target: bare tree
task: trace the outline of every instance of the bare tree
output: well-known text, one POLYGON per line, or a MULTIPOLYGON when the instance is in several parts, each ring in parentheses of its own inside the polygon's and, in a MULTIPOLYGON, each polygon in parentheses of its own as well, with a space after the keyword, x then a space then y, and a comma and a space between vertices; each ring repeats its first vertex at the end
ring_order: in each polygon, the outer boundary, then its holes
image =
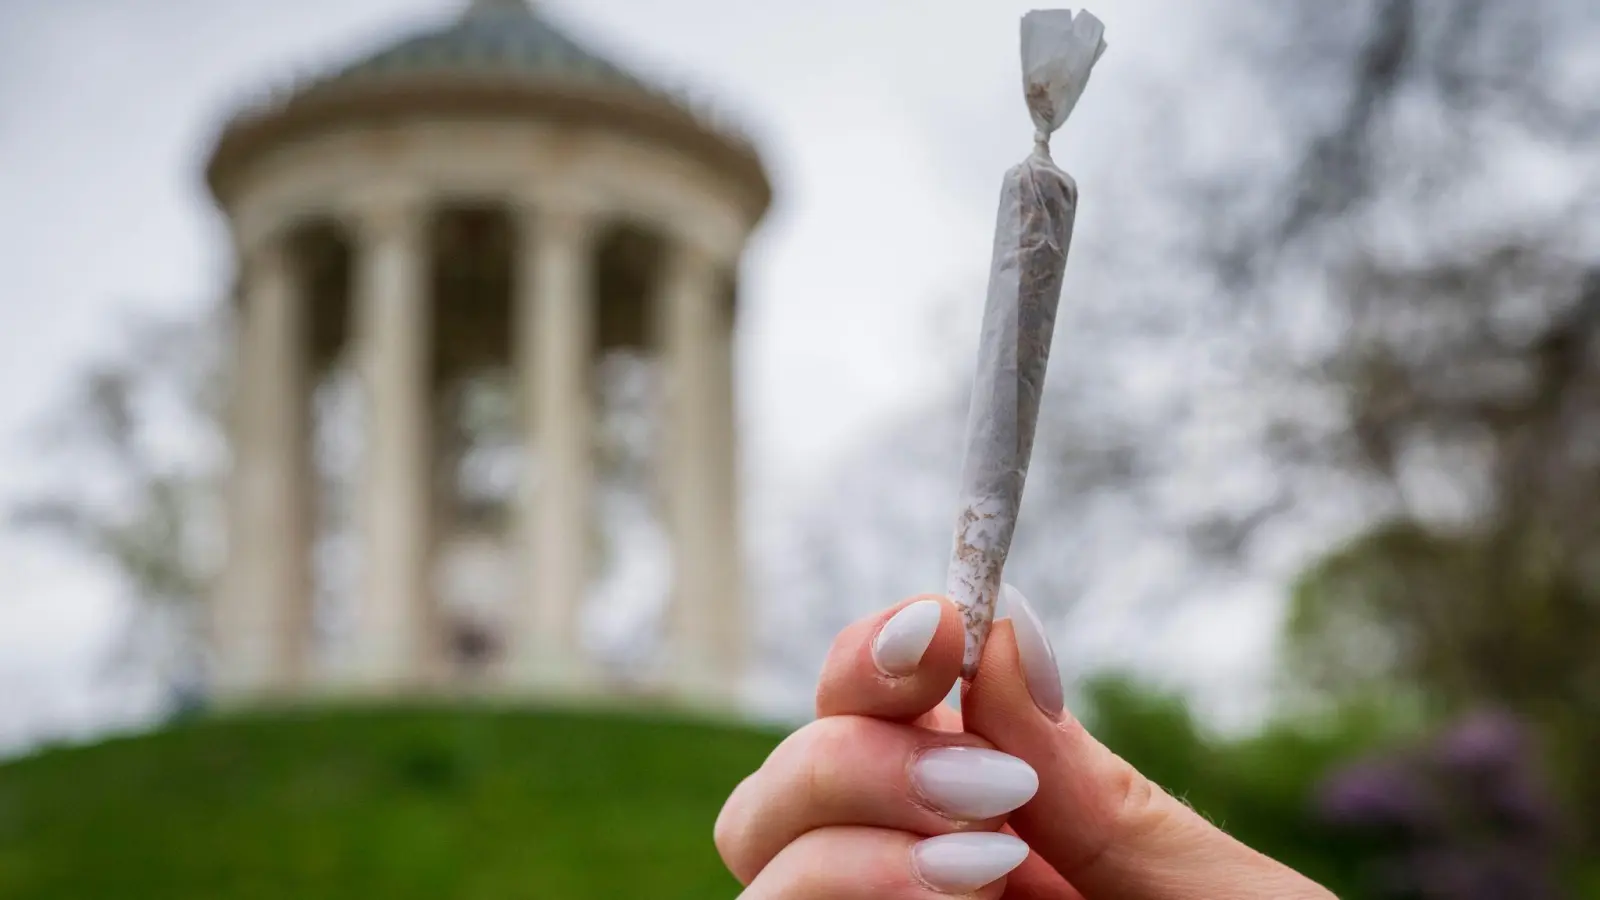
MULTIPOLYGON (((1487 702, 1507 706, 1542 724, 1586 810, 1600 809, 1600 767, 1576 748, 1600 743, 1600 670, 1593 651, 1600 641, 1600 359, 1600 222, 1595 197, 1600 111, 1593 72, 1578 64, 1600 32, 1600 8, 1575 0, 1518 3, 1372 0, 1365 3, 1280 6, 1260 45, 1262 72, 1282 100, 1281 126, 1299 136, 1301 151, 1281 175, 1209 187, 1230 228, 1212 230, 1207 253, 1234 300, 1219 315, 1236 316, 1260 395, 1274 414, 1264 434, 1296 510, 1326 500, 1329 478, 1351 491, 1376 527, 1324 559, 1300 579, 1291 620, 1290 660, 1322 687, 1336 692, 1402 685, 1445 711, 1487 702)), ((1590 840, 1600 840, 1600 821, 1589 815, 1590 840)))
POLYGON ((170 685, 188 691, 200 676, 200 609, 218 558, 220 516, 215 491, 225 458, 219 422, 225 390, 222 380, 220 329, 215 318, 140 319, 127 325, 117 348, 87 370, 36 437, 54 473, 35 495, 24 498, 11 510, 14 523, 59 534, 117 570, 127 591, 133 621, 111 662, 152 668, 170 685))

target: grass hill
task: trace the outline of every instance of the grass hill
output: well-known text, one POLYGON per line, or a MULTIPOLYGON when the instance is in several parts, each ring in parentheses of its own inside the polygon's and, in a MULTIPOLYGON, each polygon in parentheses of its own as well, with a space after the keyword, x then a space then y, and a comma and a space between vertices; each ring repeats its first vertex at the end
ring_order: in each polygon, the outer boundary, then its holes
POLYGON ((254 898, 426 900, 606 900, 734 897, 738 886, 723 872, 711 842, 711 825, 725 795, 778 743, 780 733, 613 713, 453 708, 306 711, 192 721, 157 733, 49 752, 0 766, 0 898, 162 900, 254 898))

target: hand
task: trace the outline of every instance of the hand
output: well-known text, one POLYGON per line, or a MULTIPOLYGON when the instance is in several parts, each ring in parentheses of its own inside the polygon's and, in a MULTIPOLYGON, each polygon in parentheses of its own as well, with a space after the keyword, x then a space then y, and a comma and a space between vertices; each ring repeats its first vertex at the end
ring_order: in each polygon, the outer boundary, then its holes
POLYGON ((1328 891, 1227 836, 1098 743, 1065 709, 1056 662, 1038 620, 1019 594, 1006 588, 1015 617, 995 623, 978 675, 962 699, 965 717, 942 703, 958 679, 962 645, 962 616, 949 600, 921 597, 852 625, 838 637, 826 661, 817 696, 817 719, 792 735, 729 798, 716 824, 716 843, 727 866, 747 889, 742 900, 934 900, 951 896, 1003 900, 1334 900, 1328 891))

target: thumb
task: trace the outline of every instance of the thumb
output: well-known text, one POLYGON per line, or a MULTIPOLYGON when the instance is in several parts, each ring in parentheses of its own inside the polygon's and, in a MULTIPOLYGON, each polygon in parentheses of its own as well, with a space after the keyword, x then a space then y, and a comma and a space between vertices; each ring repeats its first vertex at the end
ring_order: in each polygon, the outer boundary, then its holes
POLYGON ((1056 661, 1038 617, 1018 591, 1007 585, 1003 591, 1013 617, 996 623, 975 678, 961 700, 966 729, 1032 765, 1041 784, 1034 800, 1011 814, 1009 825, 1048 863, 1089 900, 1332 900, 1331 894, 1295 872, 1239 843, 1159 788, 1091 736, 1063 706, 1063 693, 1056 661))

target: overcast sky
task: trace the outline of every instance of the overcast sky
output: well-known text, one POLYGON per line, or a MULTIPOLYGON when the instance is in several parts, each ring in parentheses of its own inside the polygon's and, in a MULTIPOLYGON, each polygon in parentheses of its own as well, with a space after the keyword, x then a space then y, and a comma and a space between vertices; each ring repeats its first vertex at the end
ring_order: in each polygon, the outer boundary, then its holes
MULTIPOLYGON (((754 132, 774 175, 778 201, 749 253, 740 354, 751 494, 756 516, 775 516, 885 417, 948 390, 950 336, 933 309, 969 310, 955 320, 976 326, 1000 173, 1028 151, 1031 128, 1019 97, 1016 27, 1029 4, 1010 0, 817 0, 791 4, 706 0, 544 0, 545 13, 594 47, 654 76, 695 85, 754 132)), ((10 497, 33 476, 25 436, 89 356, 113 340, 119 319, 130 312, 197 309, 214 301, 227 269, 217 218, 201 186, 199 167, 222 117, 242 96, 301 71, 323 69, 412 27, 453 15, 462 0, 54 0, 0 3, 0 251, 7 295, 0 308, 0 492, 10 497)), ((94 665, 117 621, 114 583, 79 558, 35 539, 0 534, 0 743, 100 726, 130 706, 97 687, 94 665)), ((1079 109, 1055 143, 1057 157, 1078 178, 1087 199, 1077 229, 1092 232, 1104 214, 1091 198, 1128 192, 1130 154, 1154 91, 1192 63, 1211 4, 1168 0, 1099 0, 1111 47, 1079 109)))

